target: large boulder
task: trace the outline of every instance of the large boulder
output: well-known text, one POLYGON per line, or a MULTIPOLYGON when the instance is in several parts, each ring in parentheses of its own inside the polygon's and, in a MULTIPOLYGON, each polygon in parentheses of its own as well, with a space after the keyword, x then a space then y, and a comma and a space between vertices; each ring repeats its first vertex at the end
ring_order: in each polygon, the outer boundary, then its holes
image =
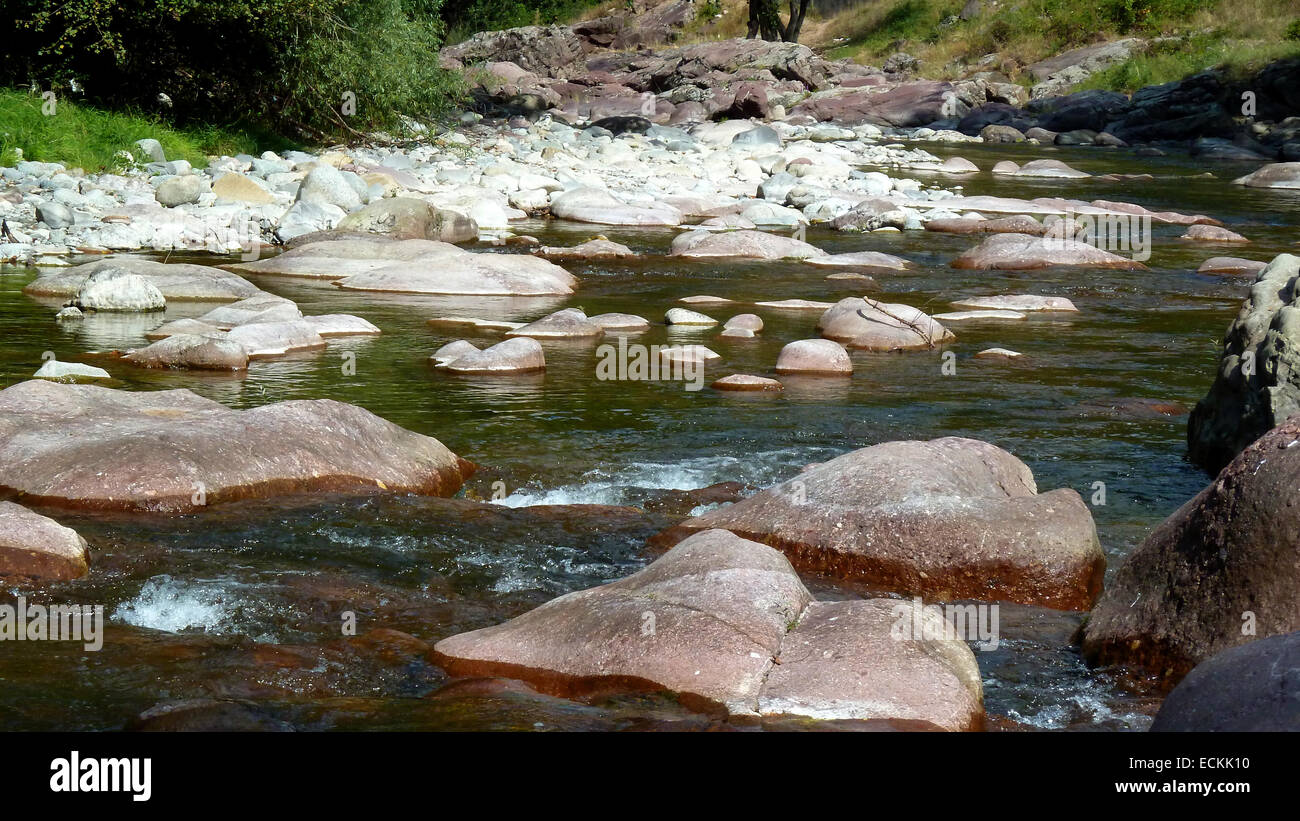
POLYGON ((585 53, 582 39, 568 26, 529 26, 497 31, 480 32, 457 44, 443 49, 440 56, 461 65, 509 61, 529 72, 544 76, 565 77, 585 53))
POLYGON ((86 541, 72 529, 61 525, 55 521, 11 502, 0 502, 0 581, 10 583, 16 579, 61 580, 77 578, 86 574, 88 566, 86 541))
POLYGON ((1198 402, 1189 419, 1187 436, 1190 459, 1213 473, 1218 471, 1255 439, 1300 411, 1300 290, 1296 289, 1300 274, 1300 257, 1281 253, 1261 271, 1223 339, 1216 377, 1207 394, 1198 402))
POLYGON ((842 300, 824 312, 817 325, 818 332, 824 337, 854 348, 877 351, 916 350, 931 348, 954 339, 955 335, 939 322, 918 309, 901 303, 886 303, 871 299, 851 297, 842 300))
POLYGON ((238 412, 185 390, 134 392, 30 380, 0 391, 0 489, 46 504, 75 508, 176 512, 241 498, 264 498, 294 493, 381 490, 448 496, 456 492, 472 467, 434 439, 403 429, 358 407, 330 400, 285 401, 238 412))
POLYGON ((611 584, 567 594, 508 622, 444 639, 436 645, 431 658, 456 676, 502 676, 521 679, 554 696, 578 697, 617 692, 667 690, 692 709, 721 710, 744 721, 779 716, 900 723, 932 729, 963 730, 978 727, 982 716, 982 689, 971 649, 936 623, 932 632, 900 640, 893 629, 915 604, 886 600, 817 603, 780 552, 716 529, 689 537, 641 571, 611 584))
POLYGON ((118 268, 103 268, 89 275, 77 293, 75 300, 75 306, 84 311, 129 312, 143 312, 164 310, 166 306, 165 299, 157 287, 144 277, 118 268))
POLYGON ((167 301, 233 301, 253 296, 261 292, 256 286, 239 276, 212 266, 180 263, 164 263, 131 256, 114 256, 49 273, 43 273, 22 290, 28 296, 68 299, 76 296, 92 274, 107 270, 115 270, 138 275, 148 280, 167 301))
POLYGON ((655 543, 669 546, 696 532, 718 527, 783 550, 800 569, 827 572, 894 592, 946 600, 969 599, 1018 602, 1062 609, 1088 609, 1100 592, 1105 564, 1090 512, 1075 490, 1061 489, 1039 494, 1029 468, 1008 452, 982 441, 952 437, 926 441, 889 442, 857 450, 807 469, 793 478, 733 504, 703 513, 655 536, 655 543))
POLYGON ((1151 727, 1152 732, 1292 732, 1300 728, 1300 631, 1265 638, 1223 651, 1195 667, 1166 697, 1151 727))
POLYGON ((1285 162, 1268 164, 1247 175, 1234 180, 1235 184, 1258 188, 1300 189, 1300 162, 1285 162))
POLYGON ((715 258, 756 259, 770 260, 795 259, 802 260, 825 255, 824 251, 804 241, 794 238, 753 230, 743 230, 714 233, 702 229, 678 235, 672 242, 670 256, 700 258, 715 258))
POLYGON ((478 238, 478 226, 472 219, 453 211, 439 209, 422 200, 406 197, 392 197, 378 200, 344 217, 337 225, 338 231, 380 234, 397 239, 423 239, 454 243, 470 241, 478 238))
POLYGON ((1300 631, 1300 466, 1300 419, 1282 424, 1245 449, 1204 490, 1164 521, 1124 560, 1085 626, 1082 639, 1085 658, 1093 664, 1138 665, 1171 682, 1214 654, 1261 636, 1300 631))
POLYGON ((953 85, 947 82, 925 81, 905 82, 883 91, 874 87, 837 89, 813 95, 793 108, 791 115, 806 115, 820 121, 831 121, 843 124, 871 123, 877 125, 903 128, 921 126, 952 116, 964 116, 969 110, 969 105, 961 101, 953 85))
POLYGON ((519 295, 571 294, 578 280, 560 266, 532 255, 467 251, 449 243, 421 239, 393 240, 378 238, 329 240, 301 245, 270 259, 227 266, 240 271, 331 279, 340 289, 438 294, 519 295))
POLYGON ((1057 266, 1075 266, 1132 270, 1146 270, 1146 265, 1077 240, 1048 236, 1041 237, 1017 233, 992 234, 979 245, 961 254, 950 263, 953 268, 988 270, 1027 270, 1057 266))
POLYGON ((609 225, 673 226, 680 225, 684 216, 678 209, 665 203, 656 203, 645 205, 633 205, 624 202, 603 189, 587 187, 580 187, 558 194, 552 199, 550 209, 553 217, 580 222, 609 225))

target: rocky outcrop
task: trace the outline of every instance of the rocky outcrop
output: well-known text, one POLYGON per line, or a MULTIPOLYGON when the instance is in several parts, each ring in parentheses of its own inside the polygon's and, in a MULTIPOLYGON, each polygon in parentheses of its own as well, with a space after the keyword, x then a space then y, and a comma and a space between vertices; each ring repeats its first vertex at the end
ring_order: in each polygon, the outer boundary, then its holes
POLYGON ((67 580, 85 575, 88 570, 87 543, 79 534, 53 520, 11 502, 0 502, 0 581, 9 584, 17 580, 67 580))
POLYGON ((1005 450, 978 440, 952 437, 927 441, 890 442, 858 450, 804 470, 801 474, 732 505, 708 511, 658 535, 654 543, 669 546, 698 531, 719 528, 784 550, 796 567, 860 581, 894 592, 946 600, 967 599, 1007 601, 1064 609, 1088 609, 1100 593, 1105 562, 1090 513, 1075 490, 1061 489, 1039 494, 1029 468, 1005 450))
POLYGON ((241 498, 263 498, 297 493, 384 490, 446 496, 456 492, 472 468, 435 439, 408 431, 355 406, 329 400, 286 401, 237 412, 185 390, 134 392, 33 380, 0 391, 0 489, 40 503, 75 508, 177 512, 241 498))
POLYGON ((640 572, 610 584, 565 595, 508 622, 444 639, 435 646, 431 658, 457 676, 501 676, 522 679, 545 693, 572 698, 623 692, 667 690, 692 709, 721 711, 742 722, 779 716, 852 721, 900 722, 931 729, 962 730, 978 728, 982 717, 982 691, 973 653, 925 611, 933 632, 901 640, 894 630, 901 620, 911 624, 913 603, 882 599, 846 602, 816 602, 780 552, 719 530, 708 530, 685 540, 640 572))
POLYGON ((1300 631, 1265 638, 1223 651, 1198 665, 1166 697, 1151 727, 1151 732, 1288 732, 1300 727, 1300 631))
POLYGON ((1188 422, 1188 457, 1209 471, 1216 473, 1252 441, 1300 411, 1300 359, 1296 359, 1300 344, 1300 293, 1296 287, 1300 274, 1300 257, 1284 253, 1273 259, 1258 275, 1250 293, 1224 336, 1217 373, 1208 393, 1197 404, 1188 422))
POLYGON ((1164 521, 1125 559, 1085 625, 1082 637, 1084 657, 1094 665, 1122 664, 1144 668, 1167 682, 1176 681, 1199 663, 1228 648, 1262 637, 1300 630, 1300 458, 1300 420, 1282 424, 1245 449, 1205 489, 1164 521))

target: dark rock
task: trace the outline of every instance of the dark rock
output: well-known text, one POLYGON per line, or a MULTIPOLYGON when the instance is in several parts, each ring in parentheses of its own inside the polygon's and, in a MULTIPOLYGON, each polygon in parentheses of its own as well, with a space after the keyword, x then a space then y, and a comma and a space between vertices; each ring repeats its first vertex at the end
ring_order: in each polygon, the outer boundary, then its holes
POLYGON ((1265 638, 1223 651, 1198 665, 1167 696, 1151 727, 1151 732, 1275 732, 1300 730, 1300 631, 1265 638))

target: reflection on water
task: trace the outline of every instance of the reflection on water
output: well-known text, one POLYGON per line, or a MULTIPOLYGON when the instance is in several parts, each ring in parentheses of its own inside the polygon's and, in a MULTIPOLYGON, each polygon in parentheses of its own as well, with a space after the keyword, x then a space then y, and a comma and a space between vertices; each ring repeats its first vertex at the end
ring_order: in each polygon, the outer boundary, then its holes
MULTIPOLYGON (((508 688, 459 689, 424 698, 446 682, 419 646, 462 630, 498 623, 565 592, 623 577, 651 559, 643 543, 674 518, 618 506, 644 506, 659 493, 730 481, 760 488, 848 450, 892 439, 972 435, 1010 450, 1032 467, 1040 488, 1072 487, 1089 499, 1094 482, 1106 482, 1106 505, 1092 509, 1111 570, 1153 526, 1201 488, 1208 478, 1183 459, 1186 413, 1211 382, 1219 339, 1249 287, 1246 279, 1195 274, 1201 260, 1221 254, 1265 260, 1296 247, 1300 195, 1231 186, 1240 166, 1204 168, 1177 157, 1141 159, 1122 151, 962 145, 934 152, 967 156, 981 167, 1048 154, 1089 172, 1155 173, 1155 182, 995 180, 989 173, 935 181, 964 186, 965 193, 1134 201, 1155 209, 1211 214, 1254 241, 1234 248, 1177 240, 1183 228, 1157 224, 1150 271, 957 271, 946 263, 978 240, 926 232, 849 235, 813 228, 807 238, 830 252, 882 250, 918 263, 905 273, 875 273, 875 284, 825 277, 832 272, 793 262, 737 263, 665 259, 673 231, 524 222, 518 229, 553 245, 572 245, 599 233, 651 256, 641 260, 566 265, 582 282, 571 298, 431 297, 345 292, 318 280, 258 277, 262 288, 297 301, 305 314, 355 313, 382 328, 379 338, 334 338, 324 351, 253 362, 244 377, 141 370, 85 353, 136 346, 165 317, 97 316, 78 324, 55 324, 53 307, 21 296, 32 270, 0 268, 0 385, 28 378, 49 350, 66 361, 93 361, 112 372, 115 386, 139 390, 183 387, 237 408, 290 399, 327 398, 359 404, 403 426, 435 436, 482 468, 465 495, 498 503, 381 497, 236 504, 195 515, 161 518, 55 514, 85 535, 94 549, 92 575, 48 590, 51 600, 104 604, 110 618, 104 651, 90 655, 62 646, 13 645, 0 654, 4 727, 17 729, 118 728, 158 702, 186 698, 236 700, 256 719, 306 728, 618 728, 707 727, 711 721, 643 697, 582 706, 508 688), (942 353, 854 354, 852 379, 785 378, 783 393, 689 392, 678 382, 614 382, 595 379, 595 345, 543 341, 549 369, 524 378, 456 377, 429 368, 428 356, 461 331, 427 326, 429 318, 452 315, 528 321, 565 306, 639 314, 656 323, 685 295, 714 294, 738 304, 691 306, 721 321, 739 313, 758 313, 766 325, 755 340, 719 339, 720 327, 672 333, 659 323, 636 339, 646 345, 698 341, 722 355, 706 366, 707 381, 735 372, 769 376, 782 344, 813 335, 819 312, 754 308, 754 301, 796 298, 829 302, 862 294, 941 313, 956 298, 1007 293, 1068 296, 1080 314, 954 325, 955 374, 944 375, 942 353), (339 628, 343 612, 356 615, 359 635, 381 627, 410 633, 417 646, 382 635, 345 639, 339 628), (1014 362, 972 357, 988 346, 1023 352, 1014 362)), ((1157 702, 1084 667, 1069 645, 1081 615, 1004 607, 1000 648, 977 655, 994 724, 1029 729, 1142 729, 1157 702)), ((869 591, 810 578, 820 597, 867 595, 869 591)), ((209 307, 169 306, 166 321, 209 307)), ((501 340, 500 334, 469 333, 476 346, 501 340)))

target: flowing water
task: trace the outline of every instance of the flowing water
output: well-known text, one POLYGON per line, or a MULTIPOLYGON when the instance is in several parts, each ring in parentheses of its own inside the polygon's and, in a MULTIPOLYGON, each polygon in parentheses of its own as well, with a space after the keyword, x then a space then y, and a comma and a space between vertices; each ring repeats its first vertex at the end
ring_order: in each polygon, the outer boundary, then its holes
MULTIPOLYGON (((142 390, 183 387, 239 409, 287 399, 329 398, 350 402, 440 441, 485 468, 461 494, 474 500, 507 495, 491 508, 463 499, 335 497, 229 504, 189 516, 141 516, 44 511, 78 530, 93 546, 91 575, 44 588, 0 590, 0 599, 103 604, 109 620, 103 650, 87 654, 78 644, 0 644, 0 728, 116 730, 157 703, 193 699, 237 700, 241 717, 265 726, 310 729, 637 729, 710 727, 717 719, 690 714, 666 698, 637 696, 583 704, 541 697, 510 686, 454 685, 422 656, 423 645, 391 632, 344 640, 340 624, 355 613, 358 635, 382 627, 427 641, 506 620, 558 595, 626 576, 652 559, 644 540, 692 509, 693 501, 665 503, 671 492, 731 481, 761 488, 817 461, 881 441, 958 435, 985 439, 1014 453, 1032 468, 1040 490, 1071 486, 1092 502, 1104 482, 1104 503, 1091 506, 1111 571, 1155 525, 1204 486, 1209 478, 1184 459, 1186 415, 1213 379, 1219 339, 1248 290, 1249 278, 1197 275, 1194 270, 1207 256, 1236 255, 1262 260, 1297 248, 1300 196, 1229 185, 1250 166, 1200 166, 1186 157, 1140 158, 1123 151, 966 145, 934 153, 963 155, 987 169, 997 160, 1056 156, 1085 171, 1154 173, 1156 181, 1019 181, 915 176, 974 194, 1126 200, 1158 209, 1210 214, 1255 241, 1249 246, 1215 246, 1178 240, 1184 228, 1158 225, 1149 271, 958 272, 946 263, 978 240, 929 232, 853 235, 812 228, 807 239, 828 251, 882 250, 915 260, 915 270, 877 276, 869 288, 796 263, 683 262, 662 257, 675 233, 535 221, 517 227, 549 244, 574 244, 600 232, 649 256, 631 263, 566 264, 583 283, 573 298, 414 297, 343 292, 317 281, 257 276, 259 287, 296 300, 305 314, 352 312, 380 326, 381 337, 335 339, 324 352, 256 362, 241 376, 139 370, 109 361, 115 387, 142 390), (594 343, 545 343, 548 370, 536 378, 467 379, 432 371, 427 356, 455 335, 426 326, 428 318, 450 314, 528 320, 568 305, 659 318, 684 295, 709 294, 747 302, 792 298, 828 301, 865 294, 939 313, 960 296, 1032 293, 1070 297, 1081 313, 955 325, 956 373, 943 375, 941 352, 855 354, 852 380, 789 380, 779 396, 684 390, 680 382, 597 381, 594 343), (1024 353, 1015 361, 974 359, 971 354, 995 345, 1024 353)), ((1159 700, 1112 671, 1087 669, 1070 642, 1082 615, 1003 605, 999 649, 977 653, 991 726, 1036 729, 1145 729, 1159 700)), ((98 316, 57 326, 50 308, 20 294, 34 269, 0 268, 0 386, 27 379, 50 350, 62 360, 96 361, 84 353, 137 346, 160 318, 98 316)), ((810 336, 820 312, 705 306, 719 320, 747 310, 761 314, 766 329, 754 340, 722 340, 714 330, 673 331, 656 324, 639 343, 702 342, 723 355, 707 369, 709 379, 735 372, 768 374, 783 343, 810 336)), ((809 578, 819 597, 867 596, 870 591, 809 578)), ((173 306, 166 319, 201 313, 210 306, 173 306)))

